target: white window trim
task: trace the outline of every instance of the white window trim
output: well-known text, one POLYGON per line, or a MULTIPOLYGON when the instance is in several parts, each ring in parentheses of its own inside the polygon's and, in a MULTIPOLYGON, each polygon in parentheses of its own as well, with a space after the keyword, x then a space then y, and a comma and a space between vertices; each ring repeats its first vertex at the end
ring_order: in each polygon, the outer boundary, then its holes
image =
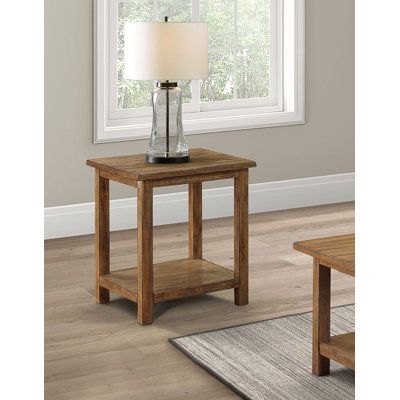
MULTIPOLYGON (((188 109, 183 115, 183 121, 185 135, 216 132, 221 131, 232 131, 256 128, 301 124, 305 124, 305 0, 277 0, 283 13, 283 37, 278 40, 282 42, 282 54, 278 58, 282 64, 277 66, 278 84, 283 87, 276 91, 278 99, 275 104, 268 103, 255 107, 244 99, 242 108, 223 110, 213 110, 212 104, 209 105, 202 103, 201 112, 192 112, 188 109)), ((109 92, 110 88, 109 53, 108 39, 109 20, 108 5, 110 0, 95 0, 94 5, 94 116, 94 143, 134 140, 149 138, 151 127, 151 110, 147 116, 125 119, 125 124, 121 125, 121 119, 110 118, 109 92)))

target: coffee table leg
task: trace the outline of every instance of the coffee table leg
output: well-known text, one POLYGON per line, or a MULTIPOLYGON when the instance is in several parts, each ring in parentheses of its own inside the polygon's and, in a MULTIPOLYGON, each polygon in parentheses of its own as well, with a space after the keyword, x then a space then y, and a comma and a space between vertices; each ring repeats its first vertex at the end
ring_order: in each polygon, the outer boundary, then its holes
POLYGON ((137 302, 138 310, 138 323, 142 325, 151 324, 153 320, 153 188, 151 182, 143 181, 137 181, 137 250, 138 272, 138 298, 137 302))
POLYGON ((197 182, 195 183, 190 183, 189 186, 189 259, 202 259, 202 182, 197 182))
POLYGON ((330 338, 330 312, 331 290, 331 269, 320 264, 318 259, 314 259, 313 270, 313 328, 312 351, 312 373, 318 376, 329 374, 330 370, 330 360, 319 353, 319 344, 328 342, 330 338))
POLYGON ((96 289, 96 303, 105 303, 109 302, 109 291, 99 285, 99 280, 100 276, 109 274, 110 270, 110 239, 109 216, 109 180, 100 176, 100 172, 96 169, 95 184, 95 245, 96 279, 95 283, 96 289))
POLYGON ((235 290, 234 296, 235 304, 240 306, 248 304, 248 170, 241 170, 234 182, 234 274, 238 281, 238 286, 235 290))

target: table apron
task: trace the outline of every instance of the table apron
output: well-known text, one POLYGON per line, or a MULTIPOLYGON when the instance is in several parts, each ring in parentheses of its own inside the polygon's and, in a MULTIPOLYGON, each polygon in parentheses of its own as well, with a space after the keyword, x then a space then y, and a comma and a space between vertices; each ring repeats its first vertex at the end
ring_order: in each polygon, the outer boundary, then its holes
MULTIPOLYGON (((238 177, 239 171, 235 170, 236 171, 231 171, 215 173, 200 174, 178 177, 168 178, 164 178, 152 180, 150 179, 145 181, 150 181, 153 183, 153 187, 159 187, 179 185, 195 183, 209 181, 229 179, 233 179, 238 177)), ((138 180, 131 178, 125 177, 108 171, 100 170, 100 176, 107 179, 136 188, 138 180)))
POLYGON ((178 185, 196 183, 201 182, 218 180, 231 179, 238 177, 238 171, 229 171, 227 172, 200 174, 178 177, 166 178, 158 179, 153 181, 153 187, 158 187, 178 185))
POLYGON ((137 181, 134 179, 129 178, 106 171, 102 170, 100 170, 100 176, 119 183, 134 187, 137 187, 137 181))

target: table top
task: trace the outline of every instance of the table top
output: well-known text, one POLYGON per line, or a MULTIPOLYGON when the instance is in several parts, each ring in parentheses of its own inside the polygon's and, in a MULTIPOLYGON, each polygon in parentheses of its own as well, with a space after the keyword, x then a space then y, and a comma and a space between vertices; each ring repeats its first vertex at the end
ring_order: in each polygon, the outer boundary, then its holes
POLYGON ((309 255, 320 260, 321 264, 331 268, 335 269, 355 277, 355 234, 350 234, 348 235, 344 235, 301 241, 294 243, 293 247, 294 249, 309 255))
POLYGON ((86 164, 97 169, 129 179, 140 180, 154 180, 166 178, 187 176, 191 175, 231 171, 251 168, 257 166, 254 161, 205 149, 197 148, 195 149, 190 149, 190 161, 185 163, 171 164, 152 164, 145 161, 145 155, 141 154, 122 156, 92 159, 87 160, 86 164))

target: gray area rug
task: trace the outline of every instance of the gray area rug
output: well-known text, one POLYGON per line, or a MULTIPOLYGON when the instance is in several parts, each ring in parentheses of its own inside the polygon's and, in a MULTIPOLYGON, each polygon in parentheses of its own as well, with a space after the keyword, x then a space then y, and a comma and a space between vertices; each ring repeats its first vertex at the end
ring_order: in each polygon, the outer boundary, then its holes
MULTIPOLYGON (((311 313, 307 313, 248 324, 229 328, 170 339, 172 343, 194 361, 245 399, 314 400, 329 400, 354 399, 355 373, 331 360, 331 374, 323 377, 317 377, 311 374, 311 330, 312 322, 311 313)), ((354 305, 333 308, 331 314, 331 334, 335 335, 354 330, 354 305)))

